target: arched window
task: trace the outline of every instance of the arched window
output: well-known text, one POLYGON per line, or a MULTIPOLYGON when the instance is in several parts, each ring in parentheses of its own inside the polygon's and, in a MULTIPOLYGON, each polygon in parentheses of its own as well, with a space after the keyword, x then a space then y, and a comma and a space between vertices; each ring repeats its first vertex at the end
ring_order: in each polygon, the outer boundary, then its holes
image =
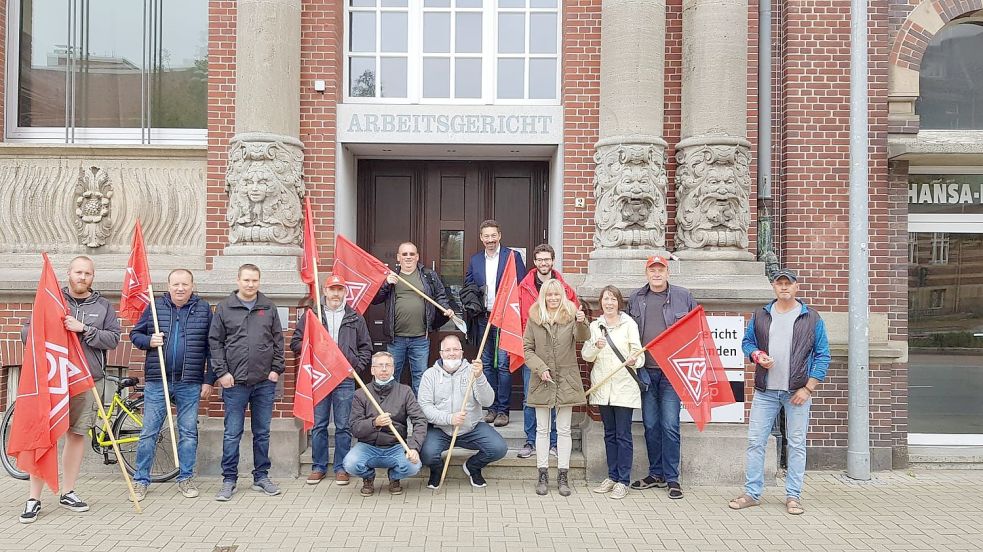
POLYGON ((979 20, 977 12, 975 20, 958 22, 946 26, 933 37, 923 56, 920 72, 920 96, 916 105, 916 111, 920 118, 920 128, 928 130, 983 130, 983 21, 979 20))

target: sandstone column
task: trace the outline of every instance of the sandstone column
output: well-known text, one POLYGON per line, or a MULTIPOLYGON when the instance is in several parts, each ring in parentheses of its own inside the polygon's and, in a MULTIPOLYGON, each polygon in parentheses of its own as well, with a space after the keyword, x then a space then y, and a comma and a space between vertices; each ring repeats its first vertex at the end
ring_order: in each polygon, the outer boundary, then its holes
POLYGON ((753 260, 748 250, 750 175, 750 144, 746 138, 747 116, 747 28, 748 6, 745 0, 683 0, 683 33, 682 117, 681 140, 677 146, 676 197, 677 202, 675 248, 680 259, 725 260, 753 260))
POLYGON ((665 170, 666 143, 663 138, 664 100, 665 0, 606 0, 602 3, 599 137, 594 158, 596 164, 594 181, 595 219, 594 249, 590 257, 587 277, 580 291, 589 297, 594 296, 603 285, 612 284, 628 289, 636 286, 644 269, 642 260, 657 252, 665 253, 665 245, 667 176, 665 170))

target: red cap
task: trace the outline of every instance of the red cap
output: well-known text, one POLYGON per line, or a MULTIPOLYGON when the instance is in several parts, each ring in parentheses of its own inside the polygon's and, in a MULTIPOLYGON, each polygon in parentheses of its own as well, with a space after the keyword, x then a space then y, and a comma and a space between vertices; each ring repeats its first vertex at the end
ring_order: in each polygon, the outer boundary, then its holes
POLYGON ((646 263, 646 268, 656 264, 660 264, 664 266, 668 269, 669 265, 668 261, 665 257, 657 255, 649 257, 646 263))
POLYGON ((325 281, 325 287, 333 287, 337 286, 346 287, 346 283, 343 277, 337 274, 333 274, 328 277, 325 281))

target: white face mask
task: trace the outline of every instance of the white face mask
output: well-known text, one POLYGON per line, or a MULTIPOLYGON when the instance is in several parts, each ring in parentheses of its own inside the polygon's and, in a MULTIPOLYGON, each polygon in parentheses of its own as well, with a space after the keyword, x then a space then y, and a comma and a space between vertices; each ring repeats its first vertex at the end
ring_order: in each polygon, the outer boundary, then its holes
POLYGON ((459 359, 443 359, 442 364, 444 368, 447 372, 452 373, 456 371, 461 365, 463 359, 457 358, 459 359))
POLYGON ((389 379, 383 380, 377 378, 373 381, 380 386, 385 386, 391 383, 394 379, 394 375, 390 375, 389 379))

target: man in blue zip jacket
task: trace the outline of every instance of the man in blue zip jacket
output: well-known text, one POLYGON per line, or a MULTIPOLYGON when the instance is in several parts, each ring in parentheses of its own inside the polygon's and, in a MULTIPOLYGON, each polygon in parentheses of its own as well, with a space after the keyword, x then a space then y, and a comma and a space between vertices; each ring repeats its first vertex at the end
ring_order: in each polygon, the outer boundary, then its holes
POLYGON ((134 346, 146 352, 143 426, 138 444, 134 488, 138 500, 144 500, 150 484, 150 470, 155 460, 156 444, 166 417, 164 394, 158 348, 163 348, 169 390, 177 409, 178 458, 180 471, 177 480, 179 491, 187 498, 196 498, 199 492, 193 477, 195 472, 198 438, 197 426, 199 401, 210 393, 215 378, 205 366, 209 364, 208 332, 212 317, 210 305, 194 292, 193 274, 189 270, 178 268, 168 274, 168 292, 155 299, 160 332, 155 334, 152 309, 148 306, 130 333, 130 339, 134 346))
POLYGON ((743 352, 755 363, 754 394, 749 418, 745 493, 729 502, 730 509, 741 509, 759 505, 764 483, 764 469, 767 440, 781 408, 785 407, 788 438, 788 468, 786 478, 786 511, 793 515, 802 514, 801 493, 806 462, 806 444, 812 395, 817 385, 824 380, 831 359, 824 321, 816 311, 796 299, 799 289, 797 275, 788 268, 776 272, 772 284, 776 299, 753 314, 742 343, 743 352))

